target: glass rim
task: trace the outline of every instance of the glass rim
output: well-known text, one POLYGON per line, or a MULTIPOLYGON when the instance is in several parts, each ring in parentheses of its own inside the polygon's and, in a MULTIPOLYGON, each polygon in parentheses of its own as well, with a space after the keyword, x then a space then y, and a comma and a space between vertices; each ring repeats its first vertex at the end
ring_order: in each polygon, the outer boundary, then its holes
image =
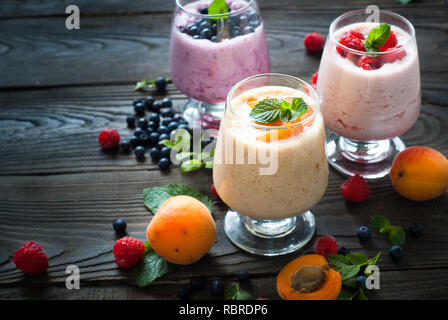
POLYGON ((204 14, 188 11, 190 10, 185 9, 184 5, 180 4, 180 0, 176 0, 176 6, 181 10, 187 14, 193 16, 195 16, 205 18, 209 18, 213 17, 218 18, 222 18, 226 16, 232 16, 244 11, 252 5, 255 0, 250 0, 246 2, 247 4, 243 7, 231 12, 227 13, 220 14, 214 15, 204 14))
POLYGON ((398 14, 389 10, 384 10, 380 9, 380 14, 385 13, 396 18, 406 23, 411 31, 410 38, 402 46, 397 48, 393 50, 386 51, 372 52, 361 51, 354 49, 348 47, 340 43, 334 38, 335 26, 339 21, 348 16, 361 12, 365 13, 365 9, 358 9, 356 10, 349 11, 342 14, 335 19, 333 21, 330 25, 329 30, 329 34, 330 40, 336 44, 337 46, 341 47, 349 52, 359 55, 364 55, 368 54, 373 55, 387 55, 393 53, 402 51, 405 46, 412 42, 415 38, 415 31, 414 27, 410 21, 398 14))
POLYGON ((280 130, 292 128, 305 124, 310 123, 316 116, 316 114, 320 112, 320 98, 318 94, 314 88, 307 82, 297 77, 285 74, 275 73, 265 73, 263 74, 258 74, 244 79, 235 84, 230 90, 227 96, 226 101, 226 109, 228 108, 236 118, 247 123, 253 127, 259 129, 280 130), (308 89, 315 96, 315 100, 311 97, 315 101, 315 105, 313 107, 313 113, 308 117, 304 119, 297 122, 292 123, 285 125, 266 125, 258 123, 245 119, 244 119, 233 110, 230 98, 234 91, 239 87, 245 83, 252 80, 264 77, 272 77, 287 78, 298 82, 308 89))

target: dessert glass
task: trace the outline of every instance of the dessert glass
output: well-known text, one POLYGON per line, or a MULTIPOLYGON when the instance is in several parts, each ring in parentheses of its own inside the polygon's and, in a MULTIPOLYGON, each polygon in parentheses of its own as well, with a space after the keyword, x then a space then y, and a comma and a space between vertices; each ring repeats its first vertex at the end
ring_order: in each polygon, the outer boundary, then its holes
POLYGON ((176 0, 176 6, 171 30, 170 59, 171 79, 178 89, 190 99, 184 107, 184 118, 189 121, 199 120, 206 127, 218 127, 223 114, 227 93, 234 84, 250 76, 270 72, 270 62, 268 46, 262 21, 256 0, 230 0, 226 2, 231 11, 227 14, 212 15, 206 14, 201 14, 201 9, 209 6, 212 0, 176 0), (202 33, 204 28, 210 31, 202 33), (192 30, 193 25, 198 28, 192 30))
POLYGON ((419 61, 414 28, 408 20, 392 12, 381 10, 379 15, 380 23, 388 23, 399 41, 396 46, 388 51, 369 53, 352 49, 337 42, 348 31, 367 32, 379 24, 372 22, 366 22, 369 15, 363 10, 356 10, 345 13, 332 22, 320 65, 317 83, 317 92, 322 99, 321 107, 326 127, 332 131, 328 136, 326 146, 328 159, 331 166, 341 173, 349 175, 359 174, 367 178, 379 178, 388 174, 393 160, 397 153, 405 149, 405 145, 399 137, 414 125, 420 113, 421 95, 419 61), (359 66, 361 59, 367 57, 376 59, 382 67, 372 70, 366 70, 359 66))
POLYGON ((315 220, 313 214, 309 211, 322 197, 328 185, 328 164, 325 151, 325 131, 323 118, 320 112, 318 95, 312 87, 305 82, 292 76, 279 74, 261 74, 246 79, 236 84, 230 91, 227 97, 225 113, 220 127, 215 152, 213 170, 213 182, 220 197, 230 208, 224 219, 224 230, 229 239, 238 247, 253 254, 272 256, 284 254, 295 251, 305 245, 312 237, 315 231, 315 220), (259 101, 267 97, 286 99, 293 97, 302 97, 311 110, 309 116, 299 118, 298 122, 281 125, 265 125, 254 122, 249 118, 251 107, 249 101, 259 101))

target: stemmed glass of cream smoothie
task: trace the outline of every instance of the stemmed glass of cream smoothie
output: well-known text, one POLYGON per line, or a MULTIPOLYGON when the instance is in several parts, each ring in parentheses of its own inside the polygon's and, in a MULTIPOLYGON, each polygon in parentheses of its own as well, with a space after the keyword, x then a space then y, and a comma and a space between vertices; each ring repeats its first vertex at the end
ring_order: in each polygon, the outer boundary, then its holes
POLYGON ((213 178, 214 184, 220 197, 230 208, 224 219, 224 230, 229 239, 237 246, 251 253, 268 256, 280 255, 295 251, 305 245, 313 236, 315 229, 314 215, 309 211, 323 196, 328 184, 328 165, 325 150, 325 128, 319 105, 319 97, 313 88, 305 82, 292 76, 279 74, 262 74, 250 77, 236 84, 228 93, 225 112, 219 131, 214 157, 213 178))
POLYGON ((184 116, 188 121, 199 120, 206 127, 218 127, 223 114, 227 93, 234 84, 250 76, 270 72, 270 57, 264 27, 256 0, 176 0, 176 6, 171 30, 170 63, 172 81, 181 92, 191 98, 184 108, 184 116))
POLYGON ((332 131, 328 136, 326 145, 329 164, 340 172, 349 175, 359 174, 367 178, 379 178, 388 174, 393 160, 397 153, 405 149, 405 145, 399 137, 411 128, 419 117, 421 102, 421 94, 419 61, 414 28, 409 21, 397 14, 387 11, 379 10, 379 21, 369 21, 370 14, 363 9, 345 13, 332 22, 319 69, 317 84, 317 92, 322 99, 321 107, 326 127, 332 131))

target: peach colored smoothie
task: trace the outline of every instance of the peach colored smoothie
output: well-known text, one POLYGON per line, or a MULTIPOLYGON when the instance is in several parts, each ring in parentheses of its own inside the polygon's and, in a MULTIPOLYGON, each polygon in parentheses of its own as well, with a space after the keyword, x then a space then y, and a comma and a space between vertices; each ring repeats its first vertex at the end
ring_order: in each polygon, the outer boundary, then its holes
POLYGON ((325 148, 325 132, 323 120, 316 101, 303 92, 285 86, 263 86, 247 91, 233 98, 228 106, 220 128, 219 135, 215 151, 215 159, 213 171, 213 178, 216 189, 220 197, 228 206, 244 215, 261 220, 281 219, 295 216, 313 207, 323 196, 328 184, 328 169, 325 148), (303 98, 310 110, 295 122, 283 124, 283 128, 276 126, 258 125, 249 119, 249 114, 254 104, 268 97, 283 99, 287 101, 295 97, 303 98), (255 154, 269 155, 271 162, 268 166, 258 155, 255 161, 250 157, 255 154), (272 170, 266 170, 269 165, 272 170))
MULTIPOLYGON (((411 35, 402 29, 392 25, 391 30, 397 38, 396 48, 404 48, 394 57, 387 55, 380 56, 382 66, 373 70, 367 70, 361 67, 359 63, 360 57, 352 53, 340 54, 335 42, 328 40, 320 66, 317 84, 317 92, 322 98, 321 106, 326 126, 343 137, 360 141, 369 141, 389 139, 403 134, 413 126, 419 116, 421 101, 420 78, 418 55, 415 41, 411 41, 411 35)), ((360 33, 367 37, 368 33, 378 24, 363 22, 348 25, 334 32, 334 39, 339 40, 343 35, 353 31, 360 33)))

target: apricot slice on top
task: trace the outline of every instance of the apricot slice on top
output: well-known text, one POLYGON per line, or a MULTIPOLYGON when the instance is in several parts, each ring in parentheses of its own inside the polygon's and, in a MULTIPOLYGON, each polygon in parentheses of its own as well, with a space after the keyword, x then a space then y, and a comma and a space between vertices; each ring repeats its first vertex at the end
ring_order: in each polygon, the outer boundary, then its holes
POLYGON ((315 254, 311 254, 302 256, 288 263, 279 273, 277 279, 277 290, 281 298, 285 300, 335 300, 339 295, 341 288, 341 278, 340 273, 330 268, 327 261, 323 256, 315 254))

